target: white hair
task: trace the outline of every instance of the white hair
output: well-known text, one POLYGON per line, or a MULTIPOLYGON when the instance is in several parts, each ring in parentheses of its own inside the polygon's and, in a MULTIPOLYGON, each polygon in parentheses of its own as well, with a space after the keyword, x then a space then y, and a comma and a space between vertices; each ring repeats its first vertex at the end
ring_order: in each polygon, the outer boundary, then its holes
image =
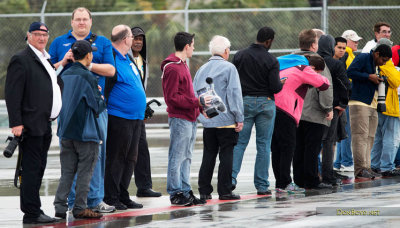
POLYGON ((223 55, 226 49, 226 48, 230 48, 231 44, 229 40, 225 37, 219 35, 215 35, 212 39, 209 44, 209 49, 212 55, 218 54, 223 55))

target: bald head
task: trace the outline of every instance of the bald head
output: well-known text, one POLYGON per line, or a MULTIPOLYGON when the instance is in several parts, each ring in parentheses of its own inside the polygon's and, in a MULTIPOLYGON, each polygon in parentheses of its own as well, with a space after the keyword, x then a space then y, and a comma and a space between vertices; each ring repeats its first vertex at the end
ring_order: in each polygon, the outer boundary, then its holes
POLYGON ((119 43, 125 39, 126 37, 131 36, 132 36, 132 33, 130 27, 126 25, 121 24, 114 27, 111 34, 111 41, 114 43, 119 43))

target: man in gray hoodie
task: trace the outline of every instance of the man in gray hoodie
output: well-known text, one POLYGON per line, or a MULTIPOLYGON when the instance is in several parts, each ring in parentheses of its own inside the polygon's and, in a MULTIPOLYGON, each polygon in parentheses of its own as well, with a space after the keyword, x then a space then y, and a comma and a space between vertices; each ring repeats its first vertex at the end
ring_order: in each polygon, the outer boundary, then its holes
POLYGON ((215 86, 215 92, 219 95, 226 106, 226 112, 220 112, 217 116, 210 118, 206 118, 202 115, 198 116, 199 121, 204 125, 203 138, 204 146, 202 163, 200 169, 198 181, 200 196, 203 200, 211 199, 211 194, 213 190, 211 183, 212 177, 217 155, 219 154, 219 158, 220 162, 218 172, 218 192, 220 200, 240 199, 241 197, 232 193, 232 175, 233 149, 237 142, 238 138, 238 132, 242 131, 244 118, 243 111, 243 104, 241 87, 238 73, 234 65, 227 61, 229 57, 230 49, 230 42, 226 37, 216 35, 212 39, 209 46, 212 56, 207 63, 202 66, 196 73, 193 84, 196 96, 200 96, 197 92, 210 86, 205 82, 208 77, 212 78, 215 86))

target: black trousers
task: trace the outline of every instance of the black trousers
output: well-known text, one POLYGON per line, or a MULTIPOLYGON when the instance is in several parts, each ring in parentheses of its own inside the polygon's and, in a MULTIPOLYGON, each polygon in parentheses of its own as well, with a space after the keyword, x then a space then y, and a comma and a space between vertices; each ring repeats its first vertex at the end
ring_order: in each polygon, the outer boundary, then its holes
POLYGON ((135 184, 136 184, 138 190, 141 189, 151 189, 152 187, 151 170, 150 161, 150 157, 146 135, 146 133, 145 124, 143 120, 140 136, 139 142, 138 151, 137 163, 134 169, 135 184))
POLYGON ((104 201, 108 204, 114 205, 119 201, 123 203, 129 202, 130 200, 128 189, 133 173, 134 167, 136 164, 138 152, 138 147, 141 129, 143 120, 130 120, 110 115, 108 115, 108 125, 106 149, 106 161, 104 185, 105 193, 104 201))
POLYGON ((333 147, 336 141, 337 137, 337 128, 339 120, 338 111, 339 110, 334 109, 333 112, 334 113, 333 118, 331 121, 331 123, 330 127, 325 129, 324 135, 322 141, 323 148, 322 157, 322 170, 321 168, 322 174, 321 172, 323 182, 333 183, 337 182, 336 181, 333 175, 333 164, 334 154, 333 147))
POLYGON ((203 133, 203 141, 204 145, 202 162, 200 168, 198 181, 199 189, 200 194, 210 194, 214 191, 211 182, 212 178, 217 156, 219 154, 218 183, 217 190, 219 195, 231 194, 232 180, 233 152, 234 146, 236 145, 238 138, 238 134, 234 128, 204 128, 203 133))
POLYGON ((300 121, 299 126, 297 130, 297 134, 296 147, 293 159, 293 175, 295 184, 301 187, 308 188, 312 188, 318 185, 320 182, 318 174, 318 154, 320 153, 321 147, 322 139, 326 126, 322 124, 319 124, 306 121, 300 121))
POLYGON ((40 193, 39 193, 43 177, 47 162, 47 156, 51 141, 52 136, 51 129, 51 122, 49 122, 47 132, 42 136, 35 136, 25 135, 23 140, 19 146, 19 152, 22 153, 22 160, 21 164, 22 168, 22 176, 20 190, 20 204, 21 210, 24 214, 24 218, 35 218, 39 217, 42 212, 41 209, 40 193))
POLYGON ((276 114, 275 125, 272 139, 271 148, 272 156, 271 154, 273 172, 276 180, 276 188, 286 188, 286 186, 292 182, 290 174, 292 160, 296 143, 296 128, 297 128, 295 120, 287 114, 277 108, 276 114))

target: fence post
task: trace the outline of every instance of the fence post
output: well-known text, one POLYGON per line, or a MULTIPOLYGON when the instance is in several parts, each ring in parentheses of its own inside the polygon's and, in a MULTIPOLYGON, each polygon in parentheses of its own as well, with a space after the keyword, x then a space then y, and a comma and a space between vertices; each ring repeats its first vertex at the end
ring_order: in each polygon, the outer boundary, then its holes
POLYGON ((327 0, 323 0, 323 3, 321 15, 322 17, 321 16, 322 24, 322 29, 327 35, 328 33, 328 27, 329 27, 328 23, 328 19, 329 13, 327 7, 327 0))
MULTIPOLYGON (((185 32, 189 32, 189 9, 188 9, 190 4, 190 0, 186 0, 185 9, 185 32)), ((186 60, 188 68, 190 69, 190 60, 188 59, 186 60)))
POLYGON ((41 22, 44 23, 45 23, 45 15, 44 15, 47 3, 47 0, 44 1, 40 14, 41 12, 41 22))

